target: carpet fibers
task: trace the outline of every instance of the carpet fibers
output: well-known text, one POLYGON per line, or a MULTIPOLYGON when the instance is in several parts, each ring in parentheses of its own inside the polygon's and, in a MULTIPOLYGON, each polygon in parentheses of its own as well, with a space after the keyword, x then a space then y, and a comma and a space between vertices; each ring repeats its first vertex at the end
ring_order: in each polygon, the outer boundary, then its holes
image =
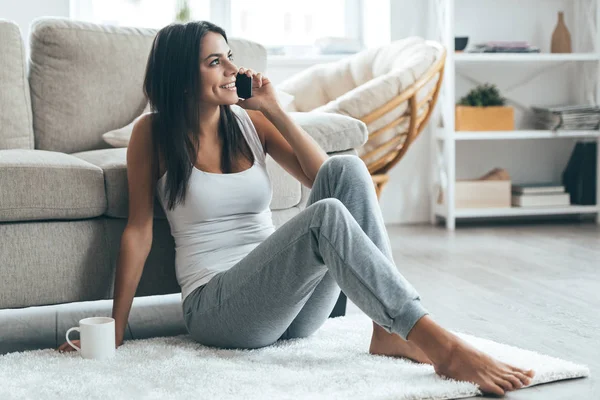
MULTIPOLYGON (((61 354, 51 349, 6 354, 0 357, 0 399, 88 399, 125 398, 162 399, 169 398, 320 399, 445 399, 471 397, 482 393, 475 384, 442 378, 436 375, 432 366, 399 359, 368 354, 372 328, 371 320, 362 314, 330 319, 312 337, 279 342, 272 346, 255 350, 224 350, 205 347, 191 340, 187 335, 128 341, 118 349, 115 357, 107 361, 84 360, 75 352, 61 354)), ((554 381, 589 376, 589 369, 585 366, 462 333, 454 332, 469 343, 502 361, 524 368, 532 368, 537 372, 531 386, 554 381)))

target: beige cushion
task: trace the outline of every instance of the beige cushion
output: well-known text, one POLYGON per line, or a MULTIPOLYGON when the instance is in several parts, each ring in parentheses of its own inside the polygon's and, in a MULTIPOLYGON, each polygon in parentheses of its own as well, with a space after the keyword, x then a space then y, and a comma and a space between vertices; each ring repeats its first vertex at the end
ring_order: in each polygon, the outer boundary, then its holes
MULTIPOLYGON (((125 126, 141 114, 146 104, 142 88, 147 58, 157 29, 149 29, 103 25, 71 20, 66 18, 51 18, 45 17, 32 22, 30 79, 36 148, 70 153, 110 147, 101 137, 105 133, 125 126)), ((231 38, 230 45, 238 63, 258 71, 264 71, 266 64, 266 50, 259 44, 241 39, 231 38)))
MULTIPOLYGON (((107 201, 107 207, 105 215, 117 218, 127 218, 128 214, 128 183, 126 165, 126 158, 127 148, 122 148, 114 149, 105 149, 74 153, 71 156, 81 159, 100 168, 103 172, 107 201)), ((155 199, 154 206, 154 214, 155 218, 166 218, 158 199, 155 199)))
POLYGON ((100 168, 68 154, 39 150, 15 149, 13 150, 0 150, 0 222, 57 219, 70 219, 91 218, 103 215, 107 205, 104 187, 103 173, 100 168))
POLYGON ((19 27, 13 22, 0 19, 0 149, 34 149, 34 144, 32 122, 32 117, 29 86, 26 73, 25 54, 23 43, 19 27))
MULTIPOLYGON (((365 124, 356 119, 341 115, 335 115, 324 113, 309 113, 291 112, 289 114, 293 120, 307 132, 320 146, 325 152, 340 151, 350 149, 361 146, 366 142, 368 135, 365 124)), ((119 129, 107 133, 103 135, 105 141, 115 147, 127 147, 132 132, 133 126, 139 117, 131 123, 119 129)))
POLYGON ((137 117, 131 122, 127 125, 121 128, 116 129, 108 132, 102 135, 103 140, 107 143, 113 147, 120 148, 127 147, 132 133, 133 128, 136 122, 145 114, 150 112, 150 106, 151 105, 147 104, 143 111, 141 115, 137 117))

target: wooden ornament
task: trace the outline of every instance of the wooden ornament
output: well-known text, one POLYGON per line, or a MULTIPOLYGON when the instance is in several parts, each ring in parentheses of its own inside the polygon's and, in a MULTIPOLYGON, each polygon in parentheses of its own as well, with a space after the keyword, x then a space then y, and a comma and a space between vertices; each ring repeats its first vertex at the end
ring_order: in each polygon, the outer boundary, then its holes
POLYGON ((551 53, 572 53, 571 40, 571 36, 566 26, 564 19, 564 12, 558 12, 558 21, 555 29, 552 35, 551 48, 551 53))

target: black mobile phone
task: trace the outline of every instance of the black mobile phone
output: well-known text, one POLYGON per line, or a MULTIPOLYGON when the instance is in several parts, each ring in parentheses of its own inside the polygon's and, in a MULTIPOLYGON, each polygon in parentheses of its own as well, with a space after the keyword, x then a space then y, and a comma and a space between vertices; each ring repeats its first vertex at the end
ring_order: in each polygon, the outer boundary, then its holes
POLYGON ((242 74, 238 73, 236 77, 236 85, 237 93, 238 97, 245 99, 252 97, 252 78, 247 76, 246 74, 242 74))

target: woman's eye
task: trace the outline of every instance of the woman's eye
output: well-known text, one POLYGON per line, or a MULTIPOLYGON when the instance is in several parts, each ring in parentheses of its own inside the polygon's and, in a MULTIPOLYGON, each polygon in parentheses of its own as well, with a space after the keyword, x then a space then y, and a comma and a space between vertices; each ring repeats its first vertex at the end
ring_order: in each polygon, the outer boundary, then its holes
MULTIPOLYGON (((217 65, 219 63, 219 59, 216 59, 212 61, 209 65, 217 65)), ((230 60, 233 60, 233 55, 232 54, 228 55, 228 57, 230 60)))

